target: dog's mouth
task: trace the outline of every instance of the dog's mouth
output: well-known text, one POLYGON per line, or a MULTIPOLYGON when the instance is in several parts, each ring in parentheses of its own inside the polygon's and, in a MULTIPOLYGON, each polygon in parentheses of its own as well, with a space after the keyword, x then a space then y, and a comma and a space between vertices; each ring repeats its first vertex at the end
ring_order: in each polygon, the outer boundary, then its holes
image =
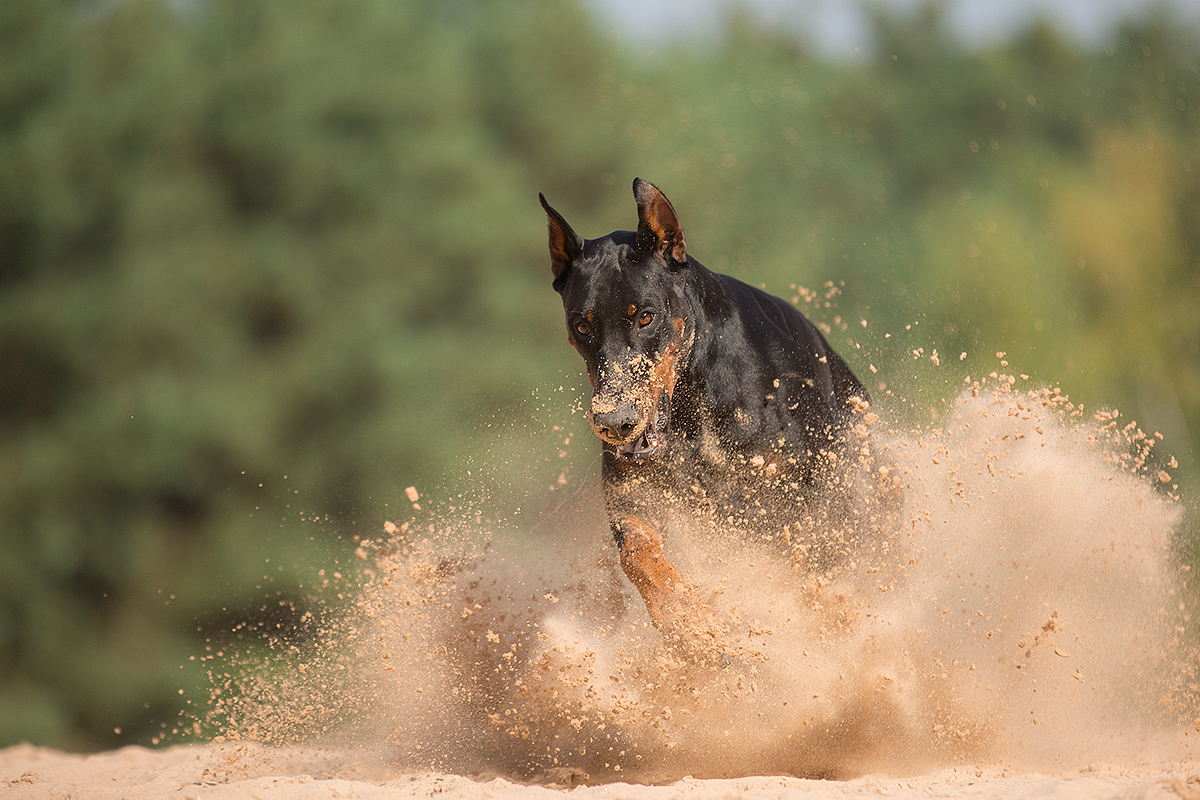
POLYGON ((666 443, 667 439, 669 396, 664 392, 656 405, 651 423, 647 425, 641 434, 635 438, 615 446, 616 453, 618 457, 630 460, 644 460, 652 458, 657 455, 666 443))

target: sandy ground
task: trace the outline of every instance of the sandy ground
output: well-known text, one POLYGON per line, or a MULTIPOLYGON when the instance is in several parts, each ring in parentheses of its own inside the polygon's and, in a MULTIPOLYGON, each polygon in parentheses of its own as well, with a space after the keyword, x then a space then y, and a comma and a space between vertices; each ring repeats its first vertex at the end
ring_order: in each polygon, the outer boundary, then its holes
POLYGON ((269 800, 273 798, 401 798, 438 796, 448 798, 628 798, 632 800, 662 800, 666 798, 987 798, 1200 798, 1200 764, 1148 764, 1133 768, 1094 767, 1089 773, 1066 777, 1016 775, 976 768, 961 768, 918 777, 898 778, 871 776, 845 781, 826 781, 767 776, 720 780, 683 779, 667 785, 651 786, 616 783, 571 788, 523 785, 502 779, 481 780, 441 773, 361 774, 362 767, 346 767, 346 760, 327 752, 204 745, 178 746, 158 751, 135 747, 89 755, 77 755, 23 745, 0 751, 0 796, 10 800, 33 798, 184 798, 269 800))

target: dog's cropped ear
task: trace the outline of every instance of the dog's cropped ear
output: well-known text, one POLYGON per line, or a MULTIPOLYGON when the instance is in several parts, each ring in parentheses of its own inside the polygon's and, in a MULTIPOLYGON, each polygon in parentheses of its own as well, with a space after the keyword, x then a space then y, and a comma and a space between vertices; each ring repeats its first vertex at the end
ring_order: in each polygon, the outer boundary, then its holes
POLYGON ((543 194, 539 193, 539 199, 548 216, 549 245, 555 289, 560 291, 570 264, 582 255, 583 241, 573 230, 561 215, 549 205, 543 194))
POLYGON ((685 238, 679 221, 668 199, 656 186, 636 177, 633 183, 634 196, 637 202, 639 221, 636 244, 638 251, 655 254, 668 266, 681 266, 687 263, 685 238))

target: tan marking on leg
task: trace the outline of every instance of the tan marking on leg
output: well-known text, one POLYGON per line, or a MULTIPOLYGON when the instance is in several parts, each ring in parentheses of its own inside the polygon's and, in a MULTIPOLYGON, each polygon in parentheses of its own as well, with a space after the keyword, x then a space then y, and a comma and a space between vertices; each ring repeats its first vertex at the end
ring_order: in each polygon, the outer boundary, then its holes
POLYGON ((637 517, 625 516, 619 526, 623 536, 620 559, 623 571, 642 597, 652 622, 669 644, 695 660, 719 663, 722 655, 721 638, 725 631, 708 605, 703 602, 696 590, 685 581, 665 556, 661 534, 652 526, 637 517))
POLYGON ((620 560, 623 571, 641 595, 654 625, 661 630, 677 603, 677 589, 685 585, 677 570, 665 557, 661 536, 657 530, 637 517, 623 518, 620 524, 623 539, 620 555, 620 560))

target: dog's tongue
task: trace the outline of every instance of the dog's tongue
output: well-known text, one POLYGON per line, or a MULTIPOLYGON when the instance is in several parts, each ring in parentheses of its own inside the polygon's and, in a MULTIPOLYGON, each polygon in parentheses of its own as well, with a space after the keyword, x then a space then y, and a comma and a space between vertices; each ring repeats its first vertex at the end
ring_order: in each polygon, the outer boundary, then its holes
POLYGON ((642 449, 645 442, 645 435, 636 440, 618 445, 617 448, 618 454, 624 456, 636 456, 642 449))
POLYGON ((660 445, 660 436, 656 433, 648 431, 636 440, 618 446, 618 453, 623 456, 638 457, 645 457, 654 454, 658 449, 660 445))

